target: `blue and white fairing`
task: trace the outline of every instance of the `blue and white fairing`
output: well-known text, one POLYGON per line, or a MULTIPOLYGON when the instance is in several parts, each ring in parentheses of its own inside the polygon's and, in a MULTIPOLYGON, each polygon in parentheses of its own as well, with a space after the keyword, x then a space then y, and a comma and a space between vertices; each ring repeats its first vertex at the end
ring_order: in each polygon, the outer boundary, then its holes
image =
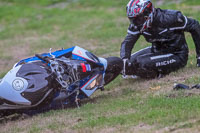
MULTIPOLYGON (((84 78, 85 79, 80 80, 80 88, 88 97, 96 91, 99 87, 103 86, 104 82, 105 71, 107 67, 107 60, 106 60, 103 58, 99 58, 94 55, 86 50, 77 46, 70 48, 56 51, 51 53, 45 53, 41 55, 50 57, 54 56, 56 58, 64 57, 69 58, 73 60, 77 60, 89 62, 97 65, 104 68, 104 69, 94 74, 84 78)), ((16 74, 17 72, 17 68, 21 66, 23 64, 25 64, 33 62, 41 61, 42 60, 35 56, 19 61, 13 68, 11 71, 15 71, 16 74)), ((20 97, 21 98, 17 98, 20 101, 16 103, 27 104, 32 104, 21 96, 20 95, 26 87, 24 84, 24 86, 25 88, 20 91, 21 92, 16 91, 17 95, 15 95, 20 97)), ((85 70, 83 71, 91 71, 91 66, 86 64, 85 66, 85 70)), ((7 81, 9 77, 13 77, 17 78, 16 75, 11 75, 9 76, 4 76, 8 78, 6 79, 7 81)), ((10 98, 6 100, 13 101, 14 101, 15 98, 10 98)), ((10 85, 10 89, 6 89, 8 90, 12 90, 13 91, 12 85, 10 85)), ((2 92, 1 89, 2 89, 2 85, 0 85, 0 92, 2 92)), ((6 98, 5 94, 1 93, 4 97, 2 98, 6 98)), ((4 86, 6 86, 6 85, 3 81, 4 86)), ((7 93, 10 94, 11 92, 11 91, 7 93)), ((25 80, 24 82, 26 84, 27 84, 25 80)), ((7 97, 11 97, 13 96, 9 96, 7 97)))
POLYGON ((31 107, 37 106, 39 104, 44 100, 53 89, 51 86, 52 86, 52 74, 49 70, 48 72, 47 66, 43 66, 44 63, 40 62, 37 62, 33 63, 29 63, 21 65, 19 65, 11 69, 3 78, 0 83, 0 110, 7 109, 15 109, 31 107))
MULTIPOLYGON (((74 46, 74 47, 66 49, 56 51, 50 54, 50 53, 43 54, 41 55, 51 57, 51 54, 57 58, 64 56, 67 58, 71 57, 70 58, 75 60, 88 61, 94 63, 100 66, 104 67, 104 70, 99 72, 98 74, 91 78, 85 78, 85 79, 80 81, 81 87, 81 89, 88 97, 98 89, 98 86, 95 86, 93 89, 87 90, 87 86, 91 84, 95 79, 101 75, 102 75, 102 86, 104 82, 105 71, 107 67, 107 60, 103 58, 95 56, 95 55, 88 51, 78 46, 74 46)), ((23 60, 21 60, 16 66, 21 63, 24 62, 29 63, 27 62, 32 62, 40 60, 38 57, 33 57, 23 60)), ((86 71, 91 71, 89 70, 91 69, 86 67, 86 71)))
POLYGON ((28 85, 28 84, 27 80, 21 77, 17 77, 17 75, 16 75, 18 71, 21 67, 21 65, 18 66, 10 70, 4 77, 1 81, 0 84, 0 97, 1 99, 5 99, 13 103, 24 105, 31 105, 31 102, 23 97, 22 98, 21 93, 27 89, 28 85))
MULTIPOLYGON (((95 63, 99 65, 103 65, 105 64, 103 60, 103 64, 99 59, 99 58, 94 55, 86 50, 78 46, 74 46, 74 47, 66 49, 59 50, 52 53, 45 53, 41 55, 43 56, 52 57, 52 55, 56 58, 58 58, 64 56, 67 58, 69 58, 69 57, 75 60, 90 61, 95 63)), ((14 67, 17 66, 22 63, 28 63, 41 60, 41 59, 37 58, 39 57, 33 56, 35 57, 32 57, 25 59, 19 61, 19 62, 14 65, 14 67)))
POLYGON ((86 50, 85 50, 81 48, 76 46, 72 52, 72 59, 81 60, 86 61, 87 60, 95 63, 99 65, 104 67, 104 69, 105 70, 101 71, 92 77, 91 78, 87 78, 81 81, 81 91, 83 91, 88 97, 94 93, 98 88, 103 86, 104 82, 105 71, 107 67, 107 60, 106 60, 103 58, 99 58, 94 55, 86 50), (99 84, 98 86, 95 84, 99 84), (98 80, 99 78, 100 80, 100 81, 98 80))

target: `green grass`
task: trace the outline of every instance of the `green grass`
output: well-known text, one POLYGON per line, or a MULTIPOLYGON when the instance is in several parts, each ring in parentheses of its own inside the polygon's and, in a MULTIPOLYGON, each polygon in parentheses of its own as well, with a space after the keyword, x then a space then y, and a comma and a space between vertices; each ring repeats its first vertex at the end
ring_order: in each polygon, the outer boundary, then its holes
MULTIPOLYGON (((185 91, 173 91, 172 89, 174 82, 179 83, 184 83, 190 85, 197 84, 200 80, 199 75, 200 73, 198 68, 196 68, 196 59, 195 46, 190 34, 186 33, 187 42, 190 50, 188 63, 186 67, 161 79, 150 80, 134 79, 122 79, 120 76, 106 86, 104 92, 96 92, 90 99, 84 100, 80 109, 74 108, 70 108, 63 110, 56 110, 37 115, 30 118, 13 121, 9 121, 0 125, 1 132, 27 132, 31 133, 50 132, 65 132, 69 131, 78 132, 130 132, 134 129, 143 130, 140 132, 153 132, 168 128, 174 131, 180 129, 191 129, 191 132, 197 128, 199 128, 200 110, 199 90, 185 91), (146 129, 139 128, 141 124, 151 127, 146 129), (152 90, 148 88, 160 87, 158 90, 152 90), (197 122, 190 122, 195 119, 197 122)), ((48 52, 49 48, 57 49, 64 48, 68 48, 72 46, 77 45, 86 49, 101 57, 115 56, 119 56, 120 45, 126 35, 126 31, 129 23, 126 17, 125 7, 129 0, 49 0, 0 0, 0 77, 3 77, 13 64, 23 58, 34 55, 36 53, 48 52)), ((154 0, 156 7, 160 7, 164 9, 170 9, 181 10, 184 15, 200 20, 199 9, 200 4, 199 0, 164 1, 159 6, 159 2, 154 0)), ((150 45, 145 41, 144 37, 140 37, 134 47, 133 52, 150 45)))
POLYGON ((129 97, 124 97, 110 99, 106 99, 106 102, 110 103, 108 104, 103 104, 103 108, 101 105, 87 105, 83 107, 82 107, 81 111, 85 112, 85 110, 91 115, 89 115, 82 119, 86 119, 86 121, 82 122, 77 125, 78 128, 85 128, 89 127, 92 128, 96 127, 113 126, 119 125, 124 126, 128 126, 137 125, 142 121, 146 123, 147 124, 151 125, 155 124, 159 126, 159 127, 170 126, 174 125, 175 123, 195 118, 199 114, 199 110, 200 104, 199 97, 197 96, 189 98, 187 97, 167 98, 166 96, 162 96, 156 97, 150 96, 146 98, 145 99, 140 96, 136 97, 129 97), (94 110, 92 109, 98 110, 98 113, 93 114, 94 110), (108 116, 110 115, 105 112, 110 112, 114 114, 110 116, 108 116), (128 113, 123 113, 127 111, 128 110, 133 110, 128 113))

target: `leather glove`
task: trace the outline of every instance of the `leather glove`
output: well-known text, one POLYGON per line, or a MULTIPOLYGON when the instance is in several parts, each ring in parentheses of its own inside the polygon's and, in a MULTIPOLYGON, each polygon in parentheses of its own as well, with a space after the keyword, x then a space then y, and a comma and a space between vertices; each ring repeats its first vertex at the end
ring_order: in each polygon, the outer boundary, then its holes
POLYGON ((200 57, 198 57, 197 60, 197 67, 200 67, 200 57))

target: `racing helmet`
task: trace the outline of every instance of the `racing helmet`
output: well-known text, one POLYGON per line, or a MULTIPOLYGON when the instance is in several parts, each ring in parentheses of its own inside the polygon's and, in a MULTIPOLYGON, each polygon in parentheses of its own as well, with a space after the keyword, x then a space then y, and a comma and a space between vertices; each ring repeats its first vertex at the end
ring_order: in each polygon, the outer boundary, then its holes
POLYGON ((133 24, 133 25, 138 27, 140 30, 140 32, 143 32, 145 29, 150 28, 151 24, 153 20, 154 7, 151 1, 152 0, 130 0, 128 4, 127 5, 126 9, 127 13, 127 17, 129 18, 131 24, 133 24))

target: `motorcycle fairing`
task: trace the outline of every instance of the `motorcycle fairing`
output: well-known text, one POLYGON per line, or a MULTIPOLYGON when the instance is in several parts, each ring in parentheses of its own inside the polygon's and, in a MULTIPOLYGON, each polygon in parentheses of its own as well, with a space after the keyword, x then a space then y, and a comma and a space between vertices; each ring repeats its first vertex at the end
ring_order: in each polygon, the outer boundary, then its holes
POLYGON ((80 88, 88 97, 94 93, 98 87, 96 86, 91 90, 86 90, 87 86, 91 84, 95 79, 96 81, 96 79, 98 76, 98 74, 96 75, 90 79, 80 88))
POLYGON ((99 63, 99 61, 97 57, 91 53, 84 49, 77 46, 73 48, 75 49, 72 51, 72 59, 79 60, 88 61, 86 60, 91 61, 95 63, 99 63))
MULTIPOLYGON (((88 61, 93 62, 93 64, 96 64, 103 67, 105 69, 102 72, 106 70, 107 65, 107 61, 106 60, 102 58, 98 58, 94 55, 86 50, 77 46, 74 46, 74 47, 63 50, 59 50, 52 53, 53 56, 55 56, 55 58, 58 58, 63 56, 67 58, 71 58, 75 60, 88 61)), ((84 80, 80 81, 81 83, 85 84, 82 88, 81 90, 88 96, 89 96, 96 91, 97 87, 92 89, 93 90, 87 90, 85 89, 87 86, 88 85, 96 79, 97 78, 93 78, 86 81, 87 83, 86 85, 85 82, 84 80)), ((29 58, 19 61, 16 66, 24 62, 24 63, 28 63, 35 62, 40 60, 42 60, 37 57, 34 56, 34 57, 29 58)), ((51 56, 50 53, 45 53, 41 55, 50 57, 51 56)), ((106 74, 103 74, 103 78, 104 76, 106 74)))
MULTIPOLYGON (((86 78, 86 82, 85 80, 82 80, 81 85, 81 91, 83 91, 88 97, 92 95, 98 88, 103 86, 104 82, 105 73, 103 71, 99 71, 101 72, 97 73, 92 76, 90 77, 92 78, 87 77, 89 78, 86 78), (94 86, 92 89, 88 90, 87 87, 95 80, 97 80, 97 82, 100 82, 97 84, 99 84, 98 86, 94 86), (99 76, 103 76, 102 77, 101 81, 99 81, 97 79, 99 76)), ((104 69, 105 71, 107 67, 107 60, 103 58, 98 58, 98 60, 99 60, 102 65, 103 63, 104 69)))
MULTIPOLYGON (((104 65, 106 64, 104 63, 104 64, 100 62, 99 58, 98 58, 94 55, 86 50, 77 46, 74 46, 74 47, 63 50, 56 51, 52 53, 44 54, 42 54, 42 56, 46 56, 51 57, 52 55, 56 58, 62 57, 71 58, 73 60, 87 61, 92 63, 92 65, 93 67, 93 65, 97 67, 98 66, 105 68, 103 69, 105 70, 101 70, 99 71, 105 72, 106 69, 104 65)), ((22 64, 26 63, 35 62, 40 60, 42 60, 37 57, 33 57, 26 59, 22 60, 15 65, 14 67, 17 66, 22 63, 22 64)), ((88 96, 89 96, 98 88, 94 88, 93 90, 85 90, 83 87, 82 91, 88 96)), ((88 70, 86 69, 87 72, 89 70, 90 72, 91 66, 89 65, 88 64, 89 68, 88 70)), ((81 85, 83 82, 85 85, 85 81, 83 80, 80 81, 81 85)), ((82 68, 83 72, 85 72, 84 68, 83 70, 82 68)), ((82 73, 81 75, 86 75, 82 73)), ((104 62, 106 61, 102 61, 104 62)), ((30 97, 29 95, 28 97, 30 97)), ((87 67, 87 64, 86 65, 87 67)), ((104 78, 104 75, 103 76, 104 78)))
MULTIPOLYGON (((95 69, 95 71, 91 71, 92 75, 89 75, 85 78, 79 81, 80 83, 80 89, 85 95, 89 97, 91 95, 99 88, 103 86, 104 81, 105 71, 107 67, 107 62, 108 61, 103 58, 98 58, 94 55, 86 50, 83 49, 77 46, 71 48, 63 50, 56 51, 52 53, 46 53, 41 55, 50 57, 55 56, 55 58, 65 57, 73 60, 74 61, 85 61, 92 65, 93 69, 95 69), (98 82, 98 85, 96 85, 88 89, 92 84, 98 82), (101 80, 97 81, 100 76, 102 77, 101 80)), ((45 83, 42 88, 41 86, 40 88, 42 91, 40 98, 34 98, 33 94, 34 95, 37 95, 37 88, 32 87, 30 83, 28 83, 34 80, 34 78, 30 78, 30 79, 25 76, 20 75, 22 76, 10 75, 10 77, 13 77, 18 78, 25 82, 26 85, 24 86, 23 91, 18 92, 14 92, 19 94, 15 95, 17 94, 12 94, 17 96, 13 97, 12 98, 11 92, 7 93, 11 96, 4 95, 4 93, 0 93, 0 100, 1 98, 15 103, 19 105, 32 105, 30 106, 36 105, 43 101, 43 99, 46 95, 44 97, 43 95, 48 89, 46 88, 52 89, 48 87, 50 86, 45 86, 45 83)), ((39 58, 34 56, 35 57, 28 58, 20 61, 15 65, 11 71, 15 71, 15 75, 21 67, 24 66, 32 65, 39 62, 45 66, 44 61, 41 62, 41 58, 40 60, 39 58), (24 65, 19 65, 22 64, 24 65)), ((4 78, 0 84, 0 91, 2 87, 3 86, 7 86, 4 82, 4 78)), ((9 85, 10 86, 9 90, 11 90, 14 88, 9 85)), ((8 82, 11 79, 7 79, 8 82)), ((43 67, 38 65, 37 65, 39 67, 43 67)), ((36 72, 36 74, 41 75, 36 72)), ((28 76, 28 72, 27 70, 27 74, 28 76)), ((46 93, 46 94, 50 93, 48 92, 46 93)), ((7 76, 3 77, 6 78, 7 76)), ((32 69, 31 72, 33 72, 32 69)), ((25 67, 28 68, 30 67, 25 67)))
POLYGON ((0 83, 0 98, 5 99, 8 101, 12 102, 13 103, 24 105, 30 105, 31 103, 30 101, 24 98, 21 94, 23 91, 27 89, 28 85, 28 84, 27 80, 21 77, 18 77, 16 74, 18 71, 22 66, 20 65, 10 70, 4 77, 0 83))
MULTIPOLYGON (((50 53, 43 53, 42 56, 52 57, 51 56, 51 54, 57 58, 62 57, 60 56, 65 56, 67 58, 71 58, 75 60, 90 61, 94 62, 92 63, 97 63, 98 65, 102 65, 99 61, 97 57, 91 53, 84 49, 79 47, 80 46, 76 46, 66 49, 64 49, 56 51, 50 54, 50 53)), ((35 56, 33 57, 32 57, 25 59, 21 60, 13 66, 15 67, 21 64, 33 62, 42 60, 35 56)))
MULTIPOLYGON (((59 50, 52 53, 53 56, 55 56, 55 58, 60 58, 58 57, 64 56, 68 58, 69 57, 70 57, 73 50, 76 46, 71 48, 59 50)), ((41 61, 41 59, 37 58, 39 57, 34 56, 26 59, 21 60, 13 66, 15 67, 21 64, 33 62, 37 61, 41 61)), ((51 57, 50 53, 43 53, 42 56, 44 56, 51 57)))
POLYGON ((53 77, 53 75, 51 71, 50 72, 47 65, 46 67, 43 63, 39 62, 32 62, 34 63, 30 63, 22 65, 21 69, 17 72, 17 76, 23 78, 28 82, 28 86, 27 87, 21 94, 22 96, 31 102, 31 105, 34 105, 38 103, 52 87, 53 77))

